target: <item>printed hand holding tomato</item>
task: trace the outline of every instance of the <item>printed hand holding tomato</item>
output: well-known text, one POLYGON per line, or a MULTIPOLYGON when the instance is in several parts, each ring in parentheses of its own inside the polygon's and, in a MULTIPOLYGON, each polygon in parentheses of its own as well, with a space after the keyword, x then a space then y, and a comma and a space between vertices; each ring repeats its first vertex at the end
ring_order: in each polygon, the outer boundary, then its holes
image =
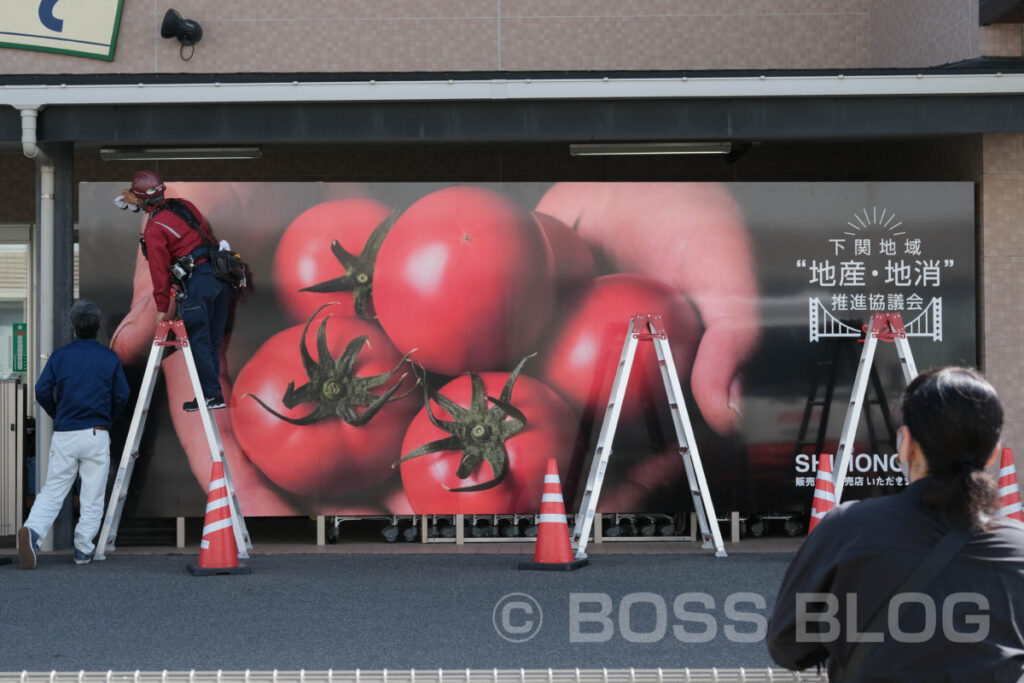
MULTIPOLYGON (((723 187, 703 184, 556 183, 532 211, 498 190, 460 185, 430 192, 400 212, 372 198, 348 198, 323 202, 300 213, 282 235, 273 257, 275 299, 286 322, 246 360, 233 389, 226 377, 221 378, 230 409, 215 412, 243 507, 262 515, 338 512, 349 503, 399 514, 427 514, 528 512, 537 508, 547 457, 556 457, 570 492, 580 474, 579 429, 584 416, 598 416, 607 400, 629 317, 641 312, 662 316, 681 380, 690 378, 694 396, 707 424, 722 435, 736 427, 740 405, 740 369, 759 339, 757 291, 750 246, 741 214, 723 187), (407 359, 422 369, 423 387, 415 388, 407 359), (401 460, 401 490, 394 468, 401 460)), ((155 312, 146 264, 138 258, 133 307, 111 342, 124 360, 138 362, 149 352, 155 312)), ((197 416, 180 412, 180 404, 193 396, 186 380, 167 384, 175 425, 197 479, 206 486, 210 460, 197 416)), ((650 472, 680 475, 661 453, 631 465, 620 481, 608 480, 605 496, 618 505, 642 506, 644 492, 656 488, 650 472)), ((662 390, 650 348, 639 351, 633 377, 622 420, 643 423, 643 397, 662 390)), ((238 311, 240 316, 267 315, 254 298, 238 311)))
POLYGON ((723 186, 705 183, 559 183, 553 186, 538 203, 537 209, 571 225, 618 270, 646 274, 667 283, 691 299, 705 325, 691 373, 691 390, 704 418, 715 431, 723 435, 735 429, 741 417, 742 391, 740 371, 755 349, 760 336, 758 292, 752 248, 741 211, 723 186))

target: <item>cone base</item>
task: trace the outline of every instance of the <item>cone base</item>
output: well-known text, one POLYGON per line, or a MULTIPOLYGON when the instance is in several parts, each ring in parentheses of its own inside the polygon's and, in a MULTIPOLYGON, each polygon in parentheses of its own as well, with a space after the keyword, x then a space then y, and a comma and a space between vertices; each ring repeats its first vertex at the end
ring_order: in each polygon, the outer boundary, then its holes
POLYGON ((559 571, 571 571, 589 565, 589 559, 579 559, 571 562, 559 563, 520 562, 517 568, 520 570, 536 570, 559 571))
POLYGON ((187 569, 193 576, 227 575, 240 574, 251 574, 251 568, 240 562, 237 566, 221 568, 209 568, 191 564, 187 565, 187 569))

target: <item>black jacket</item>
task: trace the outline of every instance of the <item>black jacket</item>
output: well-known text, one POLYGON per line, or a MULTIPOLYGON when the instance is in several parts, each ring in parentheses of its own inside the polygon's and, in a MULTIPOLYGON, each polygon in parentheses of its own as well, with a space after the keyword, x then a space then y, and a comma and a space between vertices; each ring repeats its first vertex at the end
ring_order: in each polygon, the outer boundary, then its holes
POLYGON ((921 496, 931 482, 925 477, 895 495, 843 504, 829 513, 803 543, 786 572, 769 625, 767 646, 774 661, 788 669, 802 669, 827 661, 832 681, 1024 681, 1024 524, 1011 520, 999 520, 991 531, 975 533, 967 545, 920 596, 906 596, 907 604, 895 611, 889 601, 896 589, 947 531, 950 523, 922 504, 921 496), (865 632, 867 623, 878 608, 897 618, 899 639, 889 632, 877 646, 859 676, 844 676, 844 668, 856 634, 865 632), (809 620, 797 617, 827 611, 809 620), (928 618, 929 605, 934 606, 933 618, 928 618))

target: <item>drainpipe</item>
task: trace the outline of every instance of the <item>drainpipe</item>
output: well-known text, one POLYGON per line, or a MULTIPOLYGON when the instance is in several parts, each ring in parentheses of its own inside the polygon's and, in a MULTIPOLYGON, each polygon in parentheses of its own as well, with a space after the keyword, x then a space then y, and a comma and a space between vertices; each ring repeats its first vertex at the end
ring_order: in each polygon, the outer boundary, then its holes
MULTIPOLYGON (((37 368, 41 369, 53 351, 54 271, 54 215, 55 167, 52 158, 37 146, 37 127, 39 107, 20 108, 22 127, 22 142, 23 152, 26 157, 37 161, 40 176, 39 236, 38 310, 38 327, 37 346, 39 354, 37 368)), ((38 410, 36 424, 36 483, 38 491, 45 481, 47 472, 49 447, 53 432, 53 421, 44 411, 38 410)), ((53 550, 52 534, 48 534, 43 543, 43 550, 53 550)))

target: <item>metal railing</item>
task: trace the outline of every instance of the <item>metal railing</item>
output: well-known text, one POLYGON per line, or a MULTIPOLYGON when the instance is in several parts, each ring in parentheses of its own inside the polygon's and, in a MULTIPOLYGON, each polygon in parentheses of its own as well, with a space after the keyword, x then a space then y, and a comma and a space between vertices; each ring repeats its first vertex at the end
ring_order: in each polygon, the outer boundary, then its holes
POLYGON ((400 683, 674 683, 790 681, 827 682, 826 672, 796 672, 771 668, 631 669, 439 669, 323 670, 223 671, 174 671, 38 672, 0 673, 0 683, 400 683))

